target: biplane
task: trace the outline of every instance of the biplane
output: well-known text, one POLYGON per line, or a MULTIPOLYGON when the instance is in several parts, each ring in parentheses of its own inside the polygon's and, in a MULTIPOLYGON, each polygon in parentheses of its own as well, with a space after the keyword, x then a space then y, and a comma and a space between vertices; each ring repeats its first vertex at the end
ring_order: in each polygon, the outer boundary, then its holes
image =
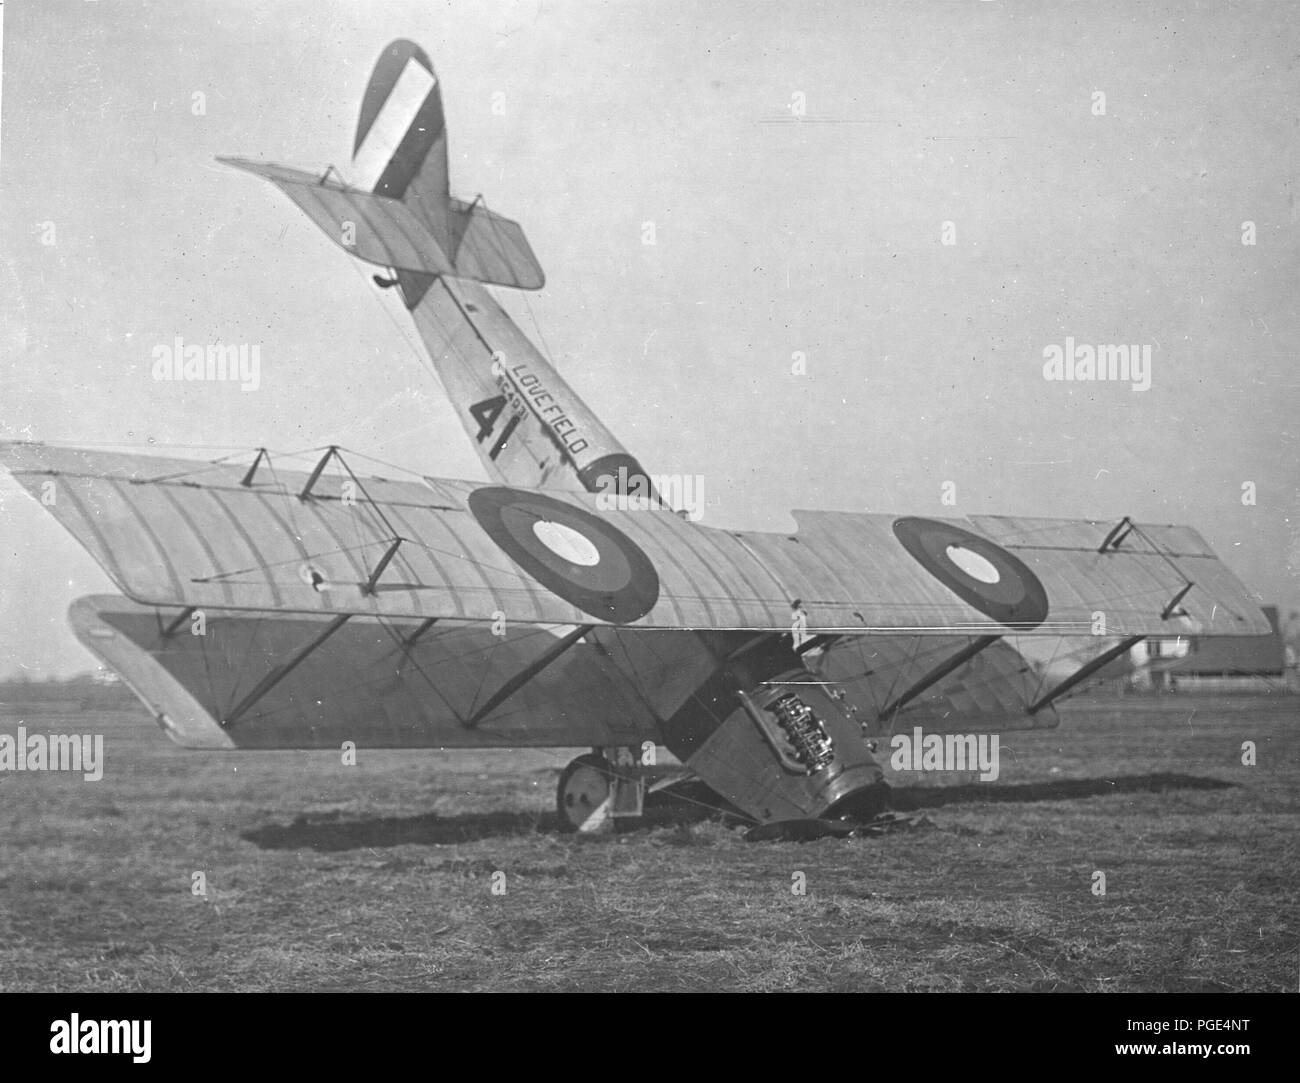
POLYGON ((545 278, 520 226, 473 200, 452 197, 440 86, 427 54, 405 39, 384 48, 362 100, 349 178, 234 158, 220 160, 271 182, 406 308, 489 478, 486 482, 357 473, 355 456, 330 446, 311 469, 289 469, 266 447, 210 463, 18 442, 3 446, 4 464, 92 554, 122 593, 79 598, 69 612, 75 635, 130 686, 173 740, 192 749, 400 748, 590 747, 562 772, 555 797, 562 829, 597 830, 642 814, 652 748, 664 747, 730 808, 757 823, 875 815, 889 800, 876 745, 897 731, 970 734, 1055 726, 1058 701, 1117 662, 1145 636, 1266 634, 1270 627, 1249 593, 1193 528, 1132 521, 795 512, 796 533, 724 530, 689 520, 660 498, 611 510, 605 497, 651 486, 651 477, 495 301, 488 287, 539 290, 545 278))

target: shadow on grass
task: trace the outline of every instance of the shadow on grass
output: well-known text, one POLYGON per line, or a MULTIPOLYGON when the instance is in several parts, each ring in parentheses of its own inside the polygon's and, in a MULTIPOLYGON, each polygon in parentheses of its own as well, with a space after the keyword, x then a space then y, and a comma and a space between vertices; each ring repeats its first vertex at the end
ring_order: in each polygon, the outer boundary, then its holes
POLYGON ((892 788, 891 807, 898 812, 970 803, 1022 803, 1072 800, 1091 797, 1144 793, 1161 793, 1174 790, 1220 790, 1233 788, 1235 784, 1212 778, 1163 772, 1108 779, 1065 779, 1046 782, 1003 785, 976 783, 957 786, 892 788))
MULTIPOLYGON (((401 845, 443 845, 560 832, 556 813, 490 812, 445 816, 436 814, 344 820, 336 813, 298 817, 289 824, 271 824, 242 833, 241 838, 261 848, 271 850, 309 849, 323 852, 386 848, 401 845)), ((1058 801, 1090 797, 1183 790, 1223 790, 1235 785, 1215 779, 1171 773, 1159 773, 1106 779, 1072 779, 1001 786, 979 783, 958 786, 893 788, 890 806, 897 813, 959 804, 1058 801)), ((696 780, 673 787, 673 791, 651 795, 646 801, 645 814, 633 831, 715 819, 734 824, 742 821, 718 806, 720 799, 696 780)))
POLYGON ((556 815, 507 811, 447 816, 429 814, 407 817, 385 817, 353 820, 300 816, 288 824, 271 824, 241 833, 241 838, 263 849, 276 850, 309 849, 319 851, 340 851, 408 845, 446 845, 492 838, 517 837, 540 832, 553 833, 557 830, 556 815))
MULTIPOLYGON (((344 820, 335 812, 311 817, 299 816, 288 824, 271 824, 241 833, 241 838, 265 850, 307 849, 325 852, 409 845, 443 845, 542 834, 559 835, 558 815, 553 812, 492 812, 449 815, 426 814, 413 816, 344 820)), ((637 830, 724 817, 723 811, 703 806, 711 797, 709 789, 695 782, 674 787, 687 796, 675 800, 663 793, 647 797, 644 815, 636 826, 637 830)))

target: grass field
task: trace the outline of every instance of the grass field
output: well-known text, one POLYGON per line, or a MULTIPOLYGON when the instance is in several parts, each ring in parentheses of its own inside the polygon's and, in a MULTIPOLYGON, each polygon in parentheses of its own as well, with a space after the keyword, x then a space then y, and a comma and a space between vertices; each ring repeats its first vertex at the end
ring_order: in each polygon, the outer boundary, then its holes
POLYGON ((0 714, 0 731, 103 733, 107 763, 101 782, 55 773, 0 773, 0 990, 22 990, 1296 990, 1300 975, 1296 920, 1300 878, 1300 697, 1175 698, 1072 701, 1055 732, 1005 735, 998 782, 893 776, 897 807, 914 810, 908 825, 880 837, 809 842, 746 842, 743 830, 690 806, 657 809, 645 826, 609 837, 558 835, 552 808, 556 774, 571 752, 362 753, 354 768, 325 753, 193 753, 174 748, 144 714, 131 713, 0 714), (1258 745, 1258 766, 1240 764, 1245 739, 1258 745), (206 897, 191 892, 195 872, 206 877, 206 897), (1106 895, 1092 893, 1095 870, 1106 876, 1106 895), (791 893, 796 872, 806 877, 806 895, 791 893), (504 873, 505 894, 491 894, 496 872, 504 873))

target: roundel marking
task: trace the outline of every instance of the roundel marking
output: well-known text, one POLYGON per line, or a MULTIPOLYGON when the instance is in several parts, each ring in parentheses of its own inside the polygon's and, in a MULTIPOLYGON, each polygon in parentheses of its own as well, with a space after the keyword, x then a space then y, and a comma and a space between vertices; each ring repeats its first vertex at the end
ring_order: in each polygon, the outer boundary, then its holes
POLYGON ((990 540, 950 523, 908 516, 893 522, 894 534, 910 555, 937 579, 970 605, 992 619, 1016 629, 1029 630, 1041 624, 1048 616, 1049 604, 1045 589, 1035 573, 1020 559, 990 540))
POLYGON ((546 495, 503 487, 484 487, 469 494, 467 504, 476 521, 511 560, 551 592, 588 614, 611 623, 628 623, 643 617, 658 602, 660 583, 653 563, 641 548, 616 527, 584 509, 546 495))
POLYGON ((996 584, 1001 577, 997 567, 974 551, 958 545, 948 545, 945 550, 946 555, 965 573, 985 584, 996 584))
POLYGON ((536 520, 532 527, 534 533, 545 546, 558 556, 570 562, 586 567, 592 567, 598 564, 600 559, 599 550, 581 533, 565 525, 548 520, 536 520))

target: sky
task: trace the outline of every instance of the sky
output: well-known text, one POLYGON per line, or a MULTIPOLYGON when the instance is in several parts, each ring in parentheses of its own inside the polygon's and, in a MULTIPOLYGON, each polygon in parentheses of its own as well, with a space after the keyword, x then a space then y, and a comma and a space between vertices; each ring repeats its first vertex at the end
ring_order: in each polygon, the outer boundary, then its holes
MULTIPOLYGON (((269 185, 213 161, 228 154, 346 172, 362 93, 383 46, 406 36, 426 49, 441 80, 454 191, 521 222, 549 279, 541 293, 498 295, 574 388, 650 471, 703 477, 706 526, 791 530, 793 507, 925 515, 1036 515, 1193 524, 1262 601, 1300 610, 1300 382, 1296 362, 1300 275, 1300 30, 1291 4, 937 2, 655 3, 12 0, 4 3, 0 145, 0 438, 109 445, 193 458, 264 445, 287 451, 339 444, 432 476, 481 479, 484 475, 400 305, 269 185), (176 340, 259 345, 259 387, 153 381, 153 349, 176 340), (1151 346, 1150 384, 1046 380, 1044 352, 1067 342, 1151 346)), ((6 474, 0 477, 0 677, 65 675, 95 667, 65 624, 74 597, 115 590, 105 574, 6 474)))

